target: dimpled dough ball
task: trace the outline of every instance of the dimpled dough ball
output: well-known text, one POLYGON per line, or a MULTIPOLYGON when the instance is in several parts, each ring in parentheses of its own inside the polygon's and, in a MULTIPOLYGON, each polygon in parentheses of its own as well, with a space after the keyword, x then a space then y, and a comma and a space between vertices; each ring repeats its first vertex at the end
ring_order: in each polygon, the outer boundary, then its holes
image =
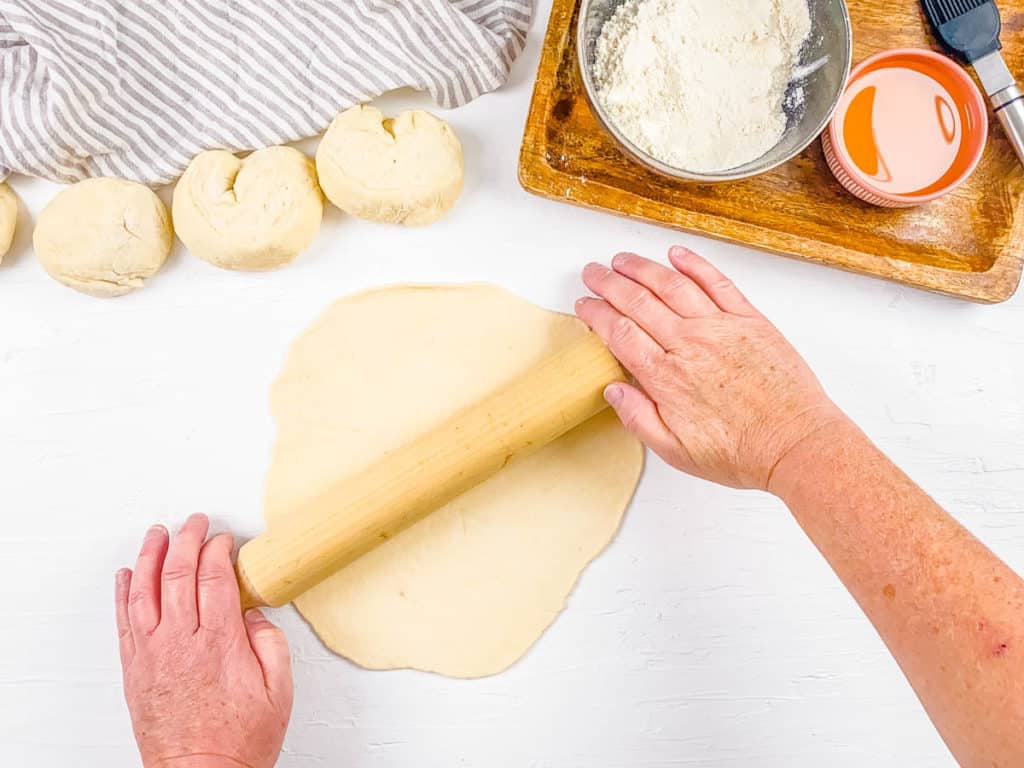
POLYGON ((36 254, 46 271, 58 281, 80 292, 99 297, 119 296, 141 287, 162 265, 171 250, 173 235, 169 214, 164 204, 153 191, 138 183, 114 178, 96 178, 77 183, 63 190, 46 207, 39 216, 33 237, 36 254))
POLYGON ((7 184, 0 183, 0 261, 8 251, 12 242, 17 218, 18 208, 17 197, 7 184))
POLYGON ((355 106, 337 116, 322 139, 316 155, 317 169, 322 187, 329 200, 342 210, 363 219, 410 225, 424 225, 436 221, 450 209, 462 191, 464 166, 461 144, 451 127, 433 115, 422 111, 407 111, 392 119, 385 119, 378 109, 367 106, 355 106))
POLYGON ((287 264, 311 244, 319 231, 323 212, 323 200, 313 164, 304 154, 290 147, 276 146, 259 150, 241 159, 224 150, 207 151, 193 158, 174 191, 173 210, 175 230, 186 247, 198 257, 221 268, 237 270, 270 270, 287 264))

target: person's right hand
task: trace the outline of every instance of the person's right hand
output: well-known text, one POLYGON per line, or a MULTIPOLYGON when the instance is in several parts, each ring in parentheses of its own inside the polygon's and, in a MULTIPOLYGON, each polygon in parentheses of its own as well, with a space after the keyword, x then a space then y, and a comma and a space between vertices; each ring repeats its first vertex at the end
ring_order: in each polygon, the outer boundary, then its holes
POLYGON ((581 298, 576 305, 577 315, 598 334, 643 390, 624 382, 608 386, 605 395, 627 428, 670 464, 690 474, 732 487, 771 490, 772 471, 795 446, 812 434, 847 419, 829 399, 809 367, 775 327, 751 305, 738 289, 708 261, 678 245, 668 252, 673 269, 633 254, 620 253, 612 260, 612 269, 590 263, 583 271, 584 284, 601 298, 581 298))
POLYGON ((134 572, 125 568, 117 573, 115 593, 117 622, 126 698, 144 768, 271 768, 277 761, 292 707, 293 689, 288 645, 283 633, 257 610, 241 613, 239 590, 231 560, 232 536, 222 533, 206 541, 209 520, 203 515, 192 515, 171 540, 164 526, 152 526, 144 539, 134 572))

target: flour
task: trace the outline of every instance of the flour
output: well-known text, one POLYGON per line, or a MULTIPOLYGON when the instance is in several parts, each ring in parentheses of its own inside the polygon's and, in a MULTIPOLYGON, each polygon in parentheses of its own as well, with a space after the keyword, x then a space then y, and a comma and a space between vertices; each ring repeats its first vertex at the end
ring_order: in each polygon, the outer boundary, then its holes
POLYGON ((786 127, 785 101, 788 85, 811 27, 807 0, 627 0, 606 22, 597 41, 593 73, 599 99, 617 128, 638 147, 670 166, 696 172, 712 172, 732 168, 760 157, 777 144, 786 127))

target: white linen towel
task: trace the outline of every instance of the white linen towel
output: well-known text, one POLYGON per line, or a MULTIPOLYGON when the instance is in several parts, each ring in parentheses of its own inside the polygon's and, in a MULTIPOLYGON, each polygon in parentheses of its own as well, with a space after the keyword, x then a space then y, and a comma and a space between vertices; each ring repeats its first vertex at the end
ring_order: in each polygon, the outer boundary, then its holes
POLYGON ((12 171, 68 183, 95 176, 117 176, 156 186, 175 181, 195 155, 206 149, 249 150, 320 134, 340 110, 405 85, 426 91, 443 107, 459 106, 502 85, 524 42, 532 14, 532 0, 0 0, 0 181, 12 171))

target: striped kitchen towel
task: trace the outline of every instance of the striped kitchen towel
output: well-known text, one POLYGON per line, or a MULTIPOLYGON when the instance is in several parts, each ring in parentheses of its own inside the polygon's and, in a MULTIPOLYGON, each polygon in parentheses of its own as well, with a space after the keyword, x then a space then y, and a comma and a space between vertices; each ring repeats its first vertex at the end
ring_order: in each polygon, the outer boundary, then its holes
POLYGON ((340 110, 405 85, 427 91, 443 108, 461 105, 502 85, 524 43, 532 12, 532 0, 0 0, 0 181, 12 171, 69 183, 93 176, 117 176, 160 186, 176 179, 195 155, 208 148, 248 150, 320 134, 340 110))

